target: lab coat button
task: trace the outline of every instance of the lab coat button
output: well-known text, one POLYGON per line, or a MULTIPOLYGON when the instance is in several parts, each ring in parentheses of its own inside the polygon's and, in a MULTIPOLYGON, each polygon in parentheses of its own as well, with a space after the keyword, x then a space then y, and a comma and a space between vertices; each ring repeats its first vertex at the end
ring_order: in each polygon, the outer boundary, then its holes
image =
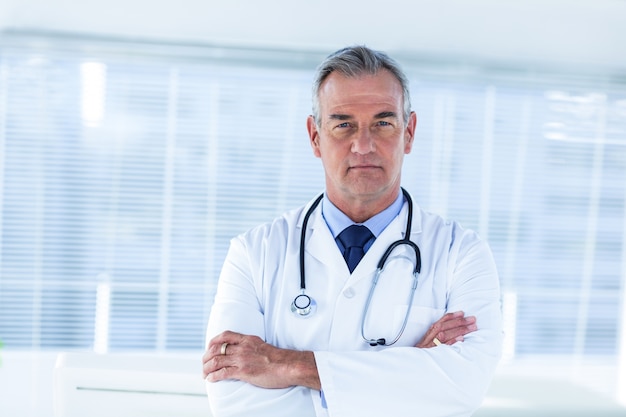
POLYGON ((346 298, 350 298, 354 297, 355 293, 355 290, 353 288, 349 288, 345 290, 344 290, 343 294, 346 298))

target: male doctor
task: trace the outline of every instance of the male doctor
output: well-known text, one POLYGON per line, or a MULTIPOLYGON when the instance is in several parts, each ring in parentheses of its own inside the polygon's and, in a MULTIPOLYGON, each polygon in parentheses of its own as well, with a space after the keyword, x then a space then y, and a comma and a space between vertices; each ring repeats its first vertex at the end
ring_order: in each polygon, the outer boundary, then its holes
POLYGON ((313 113, 306 122, 313 154, 321 159, 325 173, 325 191, 319 204, 314 201, 233 239, 221 274, 207 329, 207 349, 203 357, 203 368, 211 410, 215 416, 330 416, 334 417, 399 416, 469 416, 480 406, 501 354, 502 337, 499 283, 495 265, 488 245, 473 232, 420 209, 401 188, 402 158, 412 150, 417 115, 411 111, 407 79, 395 61, 383 53, 356 45, 333 53, 319 66, 313 88, 313 113), (418 248, 404 241, 388 257, 375 287, 371 286, 379 261, 391 244, 404 238, 410 225, 409 238, 418 248), (356 224, 362 242, 351 243, 342 230, 356 224), (300 265, 304 264, 305 282, 301 283, 300 265), (304 257, 300 261, 301 239, 304 257))

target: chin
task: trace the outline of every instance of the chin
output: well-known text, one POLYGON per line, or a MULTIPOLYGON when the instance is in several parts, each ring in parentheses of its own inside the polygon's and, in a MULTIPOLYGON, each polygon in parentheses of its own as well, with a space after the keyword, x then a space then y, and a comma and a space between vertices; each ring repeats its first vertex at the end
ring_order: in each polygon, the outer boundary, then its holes
POLYGON ((391 188, 388 186, 382 186, 368 181, 368 182, 353 184, 350 186, 348 188, 352 194, 360 196, 376 197, 377 196, 383 194, 391 188))

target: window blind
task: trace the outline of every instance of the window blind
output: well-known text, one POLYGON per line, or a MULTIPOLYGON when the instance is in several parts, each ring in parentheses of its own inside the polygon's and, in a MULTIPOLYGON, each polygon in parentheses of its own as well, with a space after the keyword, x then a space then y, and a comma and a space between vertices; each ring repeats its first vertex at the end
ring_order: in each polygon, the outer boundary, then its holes
MULTIPOLYGON (((323 188, 323 172, 309 145, 304 122, 310 111, 310 87, 314 68, 323 55, 299 51, 251 51, 203 46, 146 45, 90 39, 43 39, 24 36, 3 37, 0 56, 0 337, 7 349, 202 350, 205 327, 222 262, 232 236, 304 203, 323 188)), ((402 180, 420 205, 478 231, 491 245, 500 272, 506 325, 506 348, 508 357, 543 355, 616 357, 618 351, 620 306, 623 302, 626 174, 626 84, 608 74, 471 67, 420 61, 402 54, 398 57, 410 77, 414 107, 419 117, 414 151, 406 158, 402 180)))

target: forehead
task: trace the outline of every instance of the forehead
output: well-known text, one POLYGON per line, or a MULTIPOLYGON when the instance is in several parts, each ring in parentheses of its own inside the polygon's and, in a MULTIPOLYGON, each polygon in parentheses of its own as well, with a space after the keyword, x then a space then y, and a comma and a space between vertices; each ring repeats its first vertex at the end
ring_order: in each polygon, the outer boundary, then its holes
POLYGON ((337 72, 331 73, 322 84, 319 93, 319 101, 323 112, 335 112, 342 109, 347 110, 363 107, 388 107, 398 111, 402 108, 403 94, 402 86, 395 76, 387 70, 382 70, 374 75, 366 74, 355 77, 349 77, 337 72))

